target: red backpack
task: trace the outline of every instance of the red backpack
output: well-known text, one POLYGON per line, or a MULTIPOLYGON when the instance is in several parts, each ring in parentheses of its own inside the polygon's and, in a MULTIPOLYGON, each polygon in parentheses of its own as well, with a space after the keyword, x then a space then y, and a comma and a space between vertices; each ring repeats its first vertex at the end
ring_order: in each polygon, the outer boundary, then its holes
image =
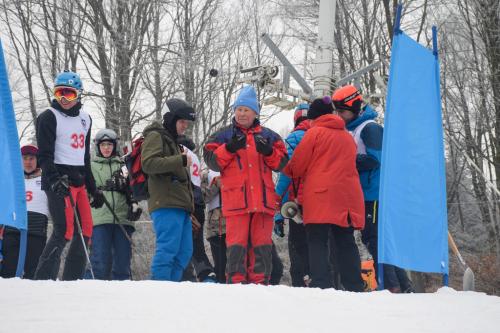
POLYGON ((137 201, 145 200, 149 198, 148 188, 147 181, 147 175, 143 172, 142 168, 141 159, 141 148, 144 141, 144 137, 140 137, 132 142, 132 150, 129 154, 124 157, 125 164, 129 172, 130 186, 132 190, 132 198, 137 201))

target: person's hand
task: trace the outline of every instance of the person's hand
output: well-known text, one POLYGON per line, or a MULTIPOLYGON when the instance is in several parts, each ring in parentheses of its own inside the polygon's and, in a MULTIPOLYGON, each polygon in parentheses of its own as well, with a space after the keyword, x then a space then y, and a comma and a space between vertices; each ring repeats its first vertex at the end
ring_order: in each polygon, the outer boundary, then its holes
POLYGON ((69 184, 68 178, 67 176, 63 176, 56 179, 50 186, 51 191, 55 193, 59 197, 63 198, 70 195, 69 184))
POLYGON ((237 136, 236 134, 232 137, 230 142, 226 143, 226 150, 230 152, 231 153, 235 153, 240 149, 242 149, 246 147, 246 136, 242 134, 238 135, 237 136))
POLYGON ((285 236, 284 227, 284 220, 280 219, 281 220, 275 220, 274 222, 274 226, 273 230, 276 235, 280 237, 284 237, 285 236))
POLYGON ((104 204, 104 199, 105 201, 104 195, 102 191, 98 189, 91 195, 92 197, 92 199, 90 203, 90 206, 96 209, 97 209, 101 208, 104 204))
POLYGON ((265 138, 260 135, 255 135, 254 138, 257 152, 265 156, 269 156, 273 154, 273 149, 272 147, 265 138))
POLYGON ((202 226, 200 223, 193 214, 191 214, 192 230, 195 235, 201 230, 202 226))
POLYGON ((132 202, 132 203, 129 207, 127 215, 127 220, 132 221, 138 221, 142 214, 142 209, 138 204, 137 202, 132 202))

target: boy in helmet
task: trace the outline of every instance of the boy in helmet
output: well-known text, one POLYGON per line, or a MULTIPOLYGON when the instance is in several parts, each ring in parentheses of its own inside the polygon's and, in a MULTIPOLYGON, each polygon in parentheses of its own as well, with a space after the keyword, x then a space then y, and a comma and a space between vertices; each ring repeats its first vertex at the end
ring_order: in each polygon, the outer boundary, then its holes
MULTIPOLYGON (((33 279, 39 258, 44 248, 47 237, 48 211, 47 197, 41 189, 41 171, 38 165, 37 160, 38 148, 33 145, 26 145, 20 148, 23 160, 28 218, 28 235, 26 257, 23 278, 33 279)), ((4 231, 3 246, 1 250, 4 256, 4 261, 0 276, 4 278, 9 278, 15 276, 18 260, 20 241, 20 234, 17 229, 9 227, 5 227, 4 231)))
MULTIPOLYGON (((377 218, 380 175, 380 168, 383 132, 383 127, 375 121, 378 115, 376 111, 368 104, 363 105, 362 95, 354 85, 347 85, 337 89, 331 96, 338 115, 345 121, 347 130, 351 132, 357 146, 356 167, 358 171, 364 195, 365 213, 365 227, 361 232, 363 242, 374 259, 376 276, 378 272, 378 231, 377 218)), ((392 292, 411 291, 411 285, 405 271, 395 266, 384 264, 384 287, 392 292)))
POLYGON ((118 155, 117 149, 118 139, 116 132, 110 129, 102 129, 96 133, 94 140, 96 156, 92 160, 92 172, 98 188, 102 190, 107 204, 100 208, 92 208, 93 228, 90 259, 94 273, 96 279, 107 280, 126 280, 131 278, 131 272, 130 268, 132 251, 131 244, 131 237, 135 229, 134 222, 139 218, 142 211, 132 200, 128 181, 122 172, 123 162, 118 155))
POLYGON ((273 216, 278 204, 278 197, 275 192, 272 176, 272 171, 279 171, 289 162, 285 146, 280 136, 268 128, 261 126, 258 119, 260 109, 255 89, 251 86, 244 86, 233 104, 234 116, 232 124, 218 131, 209 138, 204 148, 204 159, 209 168, 215 171, 220 171, 222 206, 222 212, 226 222, 227 266, 226 270, 228 283, 243 283, 270 284, 272 268, 272 244, 273 216))
POLYGON ((195 120, 194 109, 183 100, 175 98, 166 101, 167 112, 163 115, 163 124, 155 121, 143 131, 144 139, 141 156, 142 169, 148 176, 148 189, 149 193, 148 208, 153 221, 153 225, 156 236, 156 249, 151 268, 153 280, 180 281, 184 270, 189 262, 193 253, 191 215, 194 209, 194 202, 189 169, 192 163, 191 159, 177 142, 178 136, 184 134, 191 122, 195 120))
POLYGON ((56 279, 59 271, 61 254, 67 242, 71 241, 64 267, 63 280, 74 280, 82 278, 86 264, 86 251, 77 230, 76 221, 70 195, 76 207, 83 232, 84 241, 87 245, 92 233, 92 219, 90 206, 99 207, 103 204, 102 193, 97 190, 91 170, 90 159, 90 141, 92 121, 90 117, 82 108, 81 99, 82 83, 78 74, 68 71, 64 71, 55 77, 54 88, 54 98, 50 106, 38 116, 36 124, 36 134, 39 147, 39 161, 42 171, 42 187, 48 198, 49 210, 53 220, 53 231, 40 258, 34 279, 56 279), (90 205, 87 192, 93 197, 90 205))

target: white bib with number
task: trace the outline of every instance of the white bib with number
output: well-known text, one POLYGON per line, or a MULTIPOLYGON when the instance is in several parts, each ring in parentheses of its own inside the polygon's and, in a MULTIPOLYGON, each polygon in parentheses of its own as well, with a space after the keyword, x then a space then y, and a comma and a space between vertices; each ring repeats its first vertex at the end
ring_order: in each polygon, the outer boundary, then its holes
POLYGON ((192 163, 190 167, 191 178, 191 182, 196 186, 200 187, 201 185, 200 167, 201 167, 199 158, 189 149, 187 147, 183 146, 189 156, 191 157, 192 163))
POLYGON ((47 198, 45 192, 41 190, 41 176, 33 178, 25 179, 26 200, 27 206, 27 211, 35 212, 40 213, 47 216, 49 215, 48 204, 47 198))
POLYGON ((56 118, 56 136, 54 156, 54 163, 59 164, 75 166, 84 166, 85 146, 85 141, 90 125, 90 116, 81 109, 79 115, 75 117, 71 117, 53 108, 48 108, 52 111, 56 118))
POLYGON ((366 154, 366 147, 362 139, 361 138, 361 133, 365 126, 369 124, 370 123, 377 123, 373 120, 366 120, 357 127, 352 131, 350 132, 353 137, 355 142, 357 146, 357 153, 360 154, 366 154))

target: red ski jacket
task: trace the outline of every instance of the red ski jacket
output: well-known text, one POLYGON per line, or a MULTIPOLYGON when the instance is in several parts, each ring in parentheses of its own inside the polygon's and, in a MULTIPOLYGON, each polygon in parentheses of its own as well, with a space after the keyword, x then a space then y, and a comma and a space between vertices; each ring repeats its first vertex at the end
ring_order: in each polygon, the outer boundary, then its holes
POLYGON ((363 195, 356 166, 356 145, 352 137, 346 129, 344 121, 338 115, 328 114, 315 119, 312 123, 312 127, 306 132, 287 166, 283 169, 284 173, 293 178, 303 178, 303 215, 304 223, 323 223, 334 224, 344 227, 352 226, 357 229, 364 229, 364 206, 363 195))
POLYGON ((272 171, 279 171, 289 162, 285 146, 280 136, 268 128, 260 126, 258 119, 250 129, 240 128, 233 119, 233 124, 218 131, 209 138, 204 148, 204 159, 210 169, 221 172, 221 181, 222 209, 224 217, 258 212, 262 212, 273 215, 278 206, 278 197, 275 192, 272 176, 272 171), (246 135, 247 148, 239 150, 235 153, 230 153, 225 146, 235 134, 242 134, 246 135), (255 134, 261 135, 273 148, 273 153, 267 157, 257 152, 254 139, 255 134))

